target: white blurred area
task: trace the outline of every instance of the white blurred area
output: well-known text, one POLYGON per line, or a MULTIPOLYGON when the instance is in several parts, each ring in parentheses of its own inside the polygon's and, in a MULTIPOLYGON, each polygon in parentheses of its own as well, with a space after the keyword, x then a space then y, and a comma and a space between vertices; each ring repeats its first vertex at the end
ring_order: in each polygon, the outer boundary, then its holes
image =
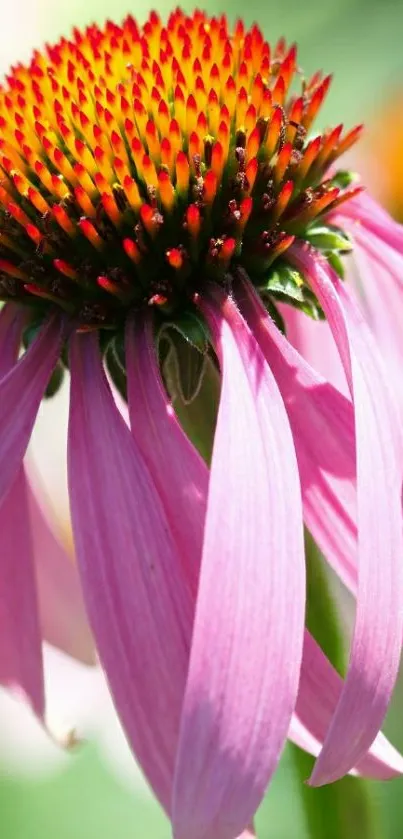
MULTIPOLYGON (((170 0, 144 0, 139 4, 129 0, 89 0, 85 3, 80 0, 0 0, 1 23, 0 30, 0 80, 12 64, 27 60, 34 48, 40 49, 46 42, 56 42, 62 35, 67 36, 74 26, 83 27, 94 21, 101 24, 108 18, 119 22, 130 12, 136 15, 139 21, 143 21, 151 9, 156 8, 161 15, 167 15, 176 4, 170 0)), ((193 8, 192 0, 182 0, 181 6, 185 8, 193 8)))
MULTIPOLYGON (((146 792, 148 789, 133 759, 120 726, 103 676, 99 668, 81 665, 56 650, 44 647, 47 696, 47 723, 55 741, 43 729, 27 707, 0 688, 0 775, 17 776, 40 776, 63 770, 66 762, 75 758, 58 744, 56 740, 64 741, 73 733, 78 740, 95 740, 102 758, 124 784, 146 792)), ((83 5, 76 0, 61 4, 55 0, 0 0, 1 19, 0 34, 0 82, 12 64, 28 60, 34 48, 40 48, 47 39, 55 40, 64 32, 68 32, 75 22, 75 10, 83 5)), ((46 498, 51 505, 57 527, 65 544, 71 544, 67 487, 66 445, 68 406, 68 381, 58 395, 42 405, 30 448, 29 455, 44 486, 46 498)), ((85 744, 72 747, 73 756, 75 749, 85 748, 85 744)), ((107 1, 101 18, 106 17, 107 1)))
POLYGON ((0 688, 0 776, 28 778, 48 777, 56 772, 61 772, 80 750, 86 748, 86 742, 95 741, 101 761, 125 787, 149 795, 150 791, 131 754, 116 714, 102 673, 99 668, 90 669, 73 661, 58 651, 44 647, 48 706, 47 724, 52 736, 41 727, 28 708, 0 688), (72 744, 68 749, 63 744, 70 740, 72 744))
MULTIPOLYGON (((33 49, 39 49, 48 41, 55 41, 63 34, 67 35, 74 25, 78 25, 92 17, 91 12, 86 12, 87 4, 82 4, 80 0, 69 0, 69 2, 60 2, 60 0, 7 0, 0 0, 1 23, 0 32, 0 78, 5 74, 11 65, 29 60, 33 49)), ((113 16, 113 2, 106 0, 103 4, 104 9, 110 8, 113 16)), ((121 0, 117 0, 118 4, 123 8, 121 0)), ((104 11, 102 17, 106 16, 104 11)))
POLYGON ((11 65, 28 59, 33 48, 41 42, 42 36, 42 17, 46 7, 44 2, 35 2, 35 0, 14 0, 10 3, 5 0, 0 0, 1 16, 0 41, 0 77, 5 74, 11 65))

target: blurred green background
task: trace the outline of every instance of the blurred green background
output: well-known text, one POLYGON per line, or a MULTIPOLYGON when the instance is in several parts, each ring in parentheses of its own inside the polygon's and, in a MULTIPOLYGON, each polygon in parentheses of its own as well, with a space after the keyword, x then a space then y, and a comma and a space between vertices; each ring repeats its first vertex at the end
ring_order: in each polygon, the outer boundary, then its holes
MULTIPOLYGON (((334 82, 323 112, 323 124, 342 121, 347 125, 365 121, 372 122, 394 89, 403 84, 403 2, 399 0, 337 0, 333 2, 289 0, 278 2, 251 0, 247 3, 236 0, 205 0, 203 7, 212 12, 223 10, 233 19, 239 13, 249 23, 256 19, 270 41, 281 35, 298 42, 300 63, 308 73, 320 68, 334 74, 334 82)), ((18 770, 24 763, 24 737, 18 745, 21 756, 19 764, 9 756, 16 745, 2 748, 1 730, 13 724, 5 711, 0 714, 0 836, 4 839, 138 839, 163 839, 170 836, 169 826, 162 813, 141 784, 138 789, 132 775, 127 783, 113 769, 99 743, 89 742, 67 761, 55 767, 35 767, 35 756, 30 756, 30 769, 18 770)), ((0 34, 0 70, 6 70, 6 60, 17 60, 26 55, 30 47, 68 32, 72 25, 82 25, 94 19, 100 22, 108 16, 117 20, 129 11, 142 20, 149 8, 148 3, 138 2, 130 6, 126 0, 46 0, 15 0, 4 12, 0 34)), ((258 826, 260 839, 309 839, 310 833, 304 809, 294 755, 287 749, 278 772, 259 814, 258 826)), ((381 812, 382 829, 371 831, 371 839, 400 839, 403 834, 403 779, 385 784, 371 784, 371 793, 381 812)), ((399 687, 385 728, 394 743, 403 747, 403 727, 401 709, 403 688, 399 687)), ((326 791, 312 793, 327 815, 328 825, 321 835, 326 839, 333 837, 332 826, 337 818, 333 798, 327 802, 326 791)), ((393 131, 393 122, 385 122, 383 153, 387 150, 388 139, 393 131)), ((357 824, 356 839, 370 839, 365 828, 357 824)), ((377 179, 382 177, 382 155, 376 155, 377 179)), ((163 16, 172 6, 163 0, 157 6, 163 16)), ((99 725, 111 725, 108 716, 99 725)), ((183 6, 190 9, 192 4, 185 2, 183 6)), ((403 193, 403 183, 396 187, 403 193)))

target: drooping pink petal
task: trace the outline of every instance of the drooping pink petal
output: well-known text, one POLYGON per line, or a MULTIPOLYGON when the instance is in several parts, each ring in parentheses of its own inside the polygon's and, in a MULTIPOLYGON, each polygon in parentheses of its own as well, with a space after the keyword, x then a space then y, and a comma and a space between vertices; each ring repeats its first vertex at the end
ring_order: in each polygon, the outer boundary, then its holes
MULTIPOLYGON (((353 260, 347 273, 347 281, 359 297, 361 306, 381 348, 383 358, 388 368, 389 378, 395 377, 395 390, 403 409, 403 389, 401 385, 401 362, 403 351, 403 332, 401 326, 401 303, 403 291, 403 241, 400 251, 396 251, 375 233, 365 227, 359 220, 344 216, 341 212, 334 220, 348 231, 354 242, 353 260)), ((395 224, 390 218, 389 223, 391 228, 395 224)))
POLYGON ((355 592, 357 583, 356 554, 357 550, 355 478, 355 448, 353 415, 351 403, 312 369, 281 333, 268 315, 262 303, 248 281, 244 278, 234 291, 241 311, 249 324, 275 377, 287 409, 296 448, 303 500, 304 519, 315 540, 328 561, 350 591, 355 592))
MULTIPOLYGON (((25 696, 39 717, 44 715, 44 686, 42 652, 42 638, 86 662, 94 661, 93 653, 76 571, 54 536, 40 508, 22 466, 0 509, 0 680, 25 696)), ((16 362, 25 314, 9 303, 0 311, 0 377, 4 377, 16 362)))
POLYGON ((222 366, 222 387, 211 467, 204 546, 189 670, 182 719, 173 802, 173 822, 175 839, 232 839, 242 831, 255 812, 279 758, 285 740, 297 693, 303 630, 305 586, 301 504, 295 454, 284 407, 273 378, 254 339, 233 304, 216 290, 215 304, 202 303, 222 366))
POLYGON ((40 502, 43 498, 43 494, 34 480, 34 491, 31 486, 29 479, 25 478, 26 492, 33 545, 40 623, 42 635, 44 640, 85 664, 95 664, 95 652, 94 641, 88 623, 77 569, 72 558, 63 547, 56 535, 40 502))
POLYGON ((363 192, 350 201, 345 202, 342 209, 338 210, 331 218, 337 219, 338 218, 343 219, 348 218, 376 236, 387 245, 401 253, 403 252, 403 227, 395 221, 392 218, 374 199, 369 196, 367 192, 363 192))
POLYGON ((289 305, 283 304, 280 309, 286 326, 286 337, 315 371, 321 375, 328 382, 335 386, 343 394, 349 398, 348 386, 331 331, 326 321, 315 321, 304 313, 289 305))
MULTIPOLYGON (((301 682, 296 712, 301 714, 300 718, 294 716, 291 727, 291 739, 306 750, 317 756, 325 739, 325 735, 342 690, 342 681, 313 640, 308 638, 305 642, 305 657, 306 663, 304 676, 301 682), (308 653, 312 648, 318 652, 314 660, 308 653)), ((149 386, 144 392, 146 399, 142 406, 145 410, 145 417, 149 412, 149 421, 156 433, 153 439, 159 457, 155 459, 155 465, 160 474, 171 468, 171 464, 165 457, 165 452, 161 450, 160 439, 164 439, 164 445, 177 424, 171 424, 171 414, 168 409, 169 420, 163 431, 159 421, 160 416, 166 416, 163 409, 166 404, 166 398, 159 379, 149 331, 146 327, 141 335, 149 341, 144 343, 151 355, 150 367, 144 380, 149 386), (151 369, 155 374, 150 379, 151 369)), ((380 778, 388 778, 402 771, 402 758, 379 734, 369 755, 363 759, 360 769, 361 773, 369 777, 380 778)), ((135 399, 133 394, 133 404, 137 406, 137 412, 140 412, 139 395, 142 379, 138 383, 135 399)), ((144 435, 144 441, 147 446, 147 430, 149 425, 141 425, 144 435)), ((142 346, 139 341, 133 358, 138 358, 142 346)), ((132 330, 129 339, 135 334, 139 338, 139 333, 132 330)), ((130 372, 131 362, 128 357, 127 364, 130 372)), ((137 364, 137 373, 141 372, 137 364)), ((191 459, 187 466, 191 468, 191 459)))
POLYGON ((354 402, 355 414, 357 461, 357 496, 359 547, 359 584, 355 626, 347 679, 322 750, 310 781, 316 785, 335 780, 347 772, 363 757, 377 734, 384 718, 398 672, 403 626, 403 545, 401 499, 402 473, 402 443, 397 413, 368 329, 348 291, 324 260, 312 255, 308 247, 294 245, 291 257, 298 268, 304 272, 326 315, 336 341, 354 402))
POLYGON ((193 613, 193 603, 180 565, 163 506, 140 450, 116 407, 102 367, 96 335, 74 335, 71 344, 71 398, 69 428, 68 463, 70 499, 77 556, 85 600, 101 661, 105 670, 116 706, 132 748, 156 794, 169 813, 173 771, 188 661, 193 613))
MULTIPOLYGON (((53 316, 42 328, 40 333, 26 352, 0 380, 0 503, 14 480, 25 453, 43 394, 59 355, 62 335, 62 322, 53 316)), ((15 346, 15 322, 9 325, 10 340, 3 338, 9 349, 15 346)))
MULTIPOLYGON (((322 413, 322 407, 316 396, 322 392, 326 396, 323 380, 319 379, 298 356, 268 317, 261 303, 249 285, 243 282, 241 292, 237 295, 241 309, 247 317, 274 371, 286 403, 295 438, 300 471, 303 484, 306 477, 306 456, 302 450, 302 442, 309 453, 309 440, 313 445, 318 440, 326 443, 326 429, 323 423, 319 436, 314 430, 317 426, 312 413, 312 406, 322 413), (308 439, 304 442, 304 431, 301 425, 304 417, 309 417, 308 428, 308 439), (308 402, 310 388, 314 388, 315 398, 310 409, 308 402), (303 401, 304 392, 299 390, 302 385, 308 389, 303 401), (309 425, 313 430, 309 434, 309 425)), ((329 512, 323 514, 323 500, 327 503, 326 483, 318 483, 318 490, 324 494, 324 500, 317 497, 312 499, 312 511, 307 510, 306 496, 304 500, 304 511, 306 519, 317 540, 328 557, 331 546, 332 530, 337 538, 342 530, 337 519, 342 513, 342 508, 338 512, 337 490, 329 496, 329 512), (312 518, 316 504, 318 508, 318 521, 313 523, 312 518), (321 534, 320 528, 329 526, 329 533, 321 534)), ((352 591, 356 585, 355 553, 356 531, 351 521, 351 540, 346 539, 344 543, 336 542, 335 548, 340 550, 339 559, 348 561, 344 574, 342 565, 339 565, 339 574, 352 591)), ((380 764, 379 777, 389 777, 389 769, 399 771, 401 767, 400 758, 394 750, 386 753, 382 750, 381 755, 385 765, 385 771, 380 764)), ((317 744, 317 753, 323 742, 327 728, 341 692, 341 680, 339 680, 338 692, 333 694, 332 702, 328 706, 317 744)), ((346 442, 344 436, 343 424, 348 424, 351 428, 351 417, 345 422, 341 414, 341 422, 336 431, 335 443, 346 451, 346 443, 350 439, 350 462, 354 457, 354 450, 351 446, 351 429, 346 442), (340 434, 340 443, 337 444, 337 434, 340 434)), ((320 696, 315 690, 327 674, 325 669, 312 687, 309 701, 314 709, 314 698, 320 696)), ((362 767, 362 773, 378 777, 378 764, 362 767)), ((326 422, 332 423, 332 417, 327 411, 323 416, 326 422)), ((341 462, 342 450, 338 457, 336 448, 336 462, 341 462)), ((313 470, 312 474, 316 485, 318 477, 313 470)), ((327 393, 331 396, 333 390, 327 386, 327 393)), ((336 409, 333 416, 338 416, 341 409, 336 409)), ((327 440, 330 449, 333 444, 332 439, 327 440)), ((334 568, 338 570, 337 562, 332 562, 334 568)), ((309 735, 305 742, 309 744, 309 735)))
POLYGON ((0 683, 28 702, 39 718, 43 718, 45 707, 41 635, 39 626, 33 551, 28 507, 27 486, 23 469, 20 468, 6 497, 0 507, 0 683))
POLYGON ((208 482, 208 468, 181 428, 163 387, 159 372, 154 348, 151 322, 136 322, 129 319, 126 332, 126 358, 130 420, 132 433, 144 456, 156 484, 183 560, 185 573, 189 580, 194 597, 196 596, 202 549, 208 482))
MULTIPOLYGON (((27 701, 39 718, 43 718, 45 707, 43 663, 34 567, 33 548, 28 506, 27 486, 23 469, 17 469, 17 474, 5 499, 0 506, 0 682, 27 701)), ((19 308, 8 303, 0 312, 0 376, 2 380, 16 361, 23 321, 19 308)))
MULTIPOLYGON (((343 681, 310 634, 305 631, 304 646, 298 697, 294 716, 290 727, 289 736, 297 745, 316 756, 318 755, 325 739, 329 726, 343 689, 343 681)), ((390 744, 382 734, 378 734, 367 755, 364 756, 355 768, 356 772, 370 778, 385 780, 403 773, 403 758, 390 744)))

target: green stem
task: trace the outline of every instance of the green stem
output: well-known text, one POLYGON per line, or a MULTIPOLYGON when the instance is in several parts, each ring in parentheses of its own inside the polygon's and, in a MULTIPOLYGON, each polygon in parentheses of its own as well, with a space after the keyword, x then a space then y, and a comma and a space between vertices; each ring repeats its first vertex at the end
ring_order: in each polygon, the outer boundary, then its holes
MULTIPOLYGON (((301 781, 301 790, 309 835, 310 839, 382 839, 373 783, 357 778, 347 777, 336 783, 316 789, 311 788, 305 783, 313 768, 313 758, 296 747, 292 747, 296 771, 301 781)), ((333 664, 339 672, 343 671, 345 664, 343 639, 334 604, 329 591, 328 578, 318 551, 311 537, 307 533, 306 540, 307 585, 307 626, 333 664)))

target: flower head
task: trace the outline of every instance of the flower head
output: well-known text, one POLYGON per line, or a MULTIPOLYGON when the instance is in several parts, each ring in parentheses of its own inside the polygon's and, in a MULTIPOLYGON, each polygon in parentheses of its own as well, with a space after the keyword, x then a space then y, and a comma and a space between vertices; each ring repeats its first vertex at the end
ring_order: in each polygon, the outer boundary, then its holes
MULTIPOLYGON (((129 16, 121 26, 89 27, 13 69, 0 93, 0 295, 5 303, 0 315, 0 540, 7 561, 16 572, 5 577, 7 609, 0 649, 0 678, 23 689, 40 718, 44 713, 41 643, 28 513, 23 504, 22 463, 43 394, 58 387, 61 369, 68 364, 71 373, 68 457, 69 489, 75 548, 87 613, 115 704, 136 757, 173 822, 175 839, 234 839, 249 827, 288 736, 319 756, 311 783, 330 782, 354 768, 373 777, 389 777, 402 770, 402 760, 379 733, 397 675, 403 628, 403 588, 401 498, 403 441, 395 404, 369 330, 349 289, 342 281, 344 255, 352 250, 348 207, 357 207, 365 230, 365 207, 348 174, 334 170, 335 159, 358 138, 359 127, 343 136, 341 126, 311 139, 308 133, 331 80, 317 74, 294 95, 289 88, 297 75, 296 50, 281 41, 272 51, 257 26, 229 30, 226 19, 173 12, 165 27, 154 12, 142 28, 129 16), (304 521, 329 563, 357 598, 356 622, 346 681, 342 681, 304 626, 305 594, 304 521), (202 357, 188 401, 195 400, 208 363, 221 385, 210 468, 205 463, 178 421, 169 399, 167 367, 173 356, 181 383, 195 362, 192 353, 202 357), (348 383, 345 397, 303 359, 284 335, 291 307, 327 322, 348 383), (129 403, 127 423, 105 373, 105 360, 111 379, 129 403), (23 601, 24 622, 16 616, 23 601)), ((401 244, 402 233, 376 207, 373 221, 401 244)))
POLYGON ((324 173, 357 138, 360 128, 343 135, 341 126, 309 141, 308 133, 328 89, 331 77, 297 81, 300 91, 292 96, 289 89, 298 71, 295 45, 289 48, 282 39, 272 51, 256 24, 248 31, 240 21, 231 32, 225 17, 209 19, 199 11, 189 17, 176 10, 165 26, 154 12, 142 29, 130 16, 119 26, 108 22, 103 29, 93 26, 34 55, 29 67, 19 65, 12 70, 0 95, 1 233, 0 296, 26 304, 39 314, 56 303, 83 326, 113 328, 123 323, 128 310, 153 303, 169 316, 182 309, 208 280, 223 282, 228 271, 239 264, 259 281, 267 282, 267 269, 313 221, 351 195, 335 177, 324 179, 324 173))

